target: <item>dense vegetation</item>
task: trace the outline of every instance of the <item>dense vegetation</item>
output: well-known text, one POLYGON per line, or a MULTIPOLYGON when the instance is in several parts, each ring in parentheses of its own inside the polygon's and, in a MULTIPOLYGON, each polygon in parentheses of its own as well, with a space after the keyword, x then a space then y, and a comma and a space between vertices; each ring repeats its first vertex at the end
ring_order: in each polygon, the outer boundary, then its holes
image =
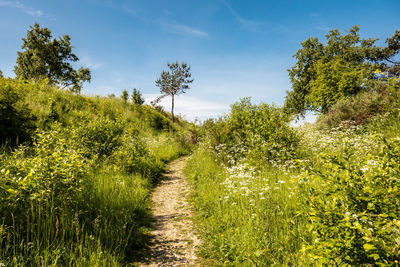
MULTIPOLYGON (((203 241, 200 253, 206 260, 205 265, 241 266, 378 265, 398 265, 400 254, 400 70, 396 57, 400 49, 400 31, 387 39, 385 47, 375 46, 376 39, 361 39, 355 26, 345 36, 337 30, 329 31, 325 45, 314 38, 307 39, 295 56, 297 63, 288 71, 293 85, 283 107, 262 103, 253 105, 250 98, 244 98, 232 105, 230 113, 222 118, 207 120, 198 128, 159 109, 146 106, 139 90, 134 89, 130 100, 128 91, 124 89, 121 98, 78 95, 83 82, 90 80, 90 70, 74 70, 69 63, 78 59, 71 51, 69 36, 53 39, 49 30, 35 25, 24 40, 23 52, 18 53, 15 79, 0 77, 0 265, 47 266, 114 266, 129 265, 145 253, 151 215, 149 211, 149 195, 167 162, 189 152, 197 144, 185 170, 193 186, 192 200, 196 213, 196 224, 203 241), (293 128, 290 123, 293 117, 302 116, 311 109, 320 115, 316 123, 293 128), (61 90, 60 85, 71 90, 61 90)), ((187 90, 192 82, 189 65, 176 63, 168 64, 170 72, 164 71, 156 82, 164 96, 174 96, 187 90)))
MULTIPOLYGON (((325 265, 329 266, 348 265, 365 265, 378 266, 397 265, 400 257, 400 133, 400 76, 388 69, 396 70, 396 65, 387 66, 385 74, 378 69, 361 78, 361 84, 351 77, 366 68, 372 68, 372 64, 362 59, 358 63, 334 56, 330 61, 323 57, 317 62, 302 59, 305 43, 297 55, 299 60, 290 72, 296 71, 305 62, 312 64, 313 76, 304 76, 293 82, 293 91, 289 93, 286 106, 282 108, 262 103, 255 106, 246 98, 232 105, 230 114, 217 120, 208 120, 201 127, 202 141, 186 167, 186 172, 193 185, 193 202, 196 209, 199 232, 204 241, 201 252, 210 265, 237 266, 266 266, 273 265, 296 266, 325 265), (302 114, 308 106, 321 112, 316 125, 306 124, 300 127, 290 127, 291 115, 302 114), (307 86, 306 98, 292 98, 307 86), (350 88, 346 80, 355 82, 350 88), (359 90, 358 84, 366 87, 359 90)), ((356 52, 372 45, 375 41, 361 41, 361 47, 353 47, 353 41, 359 38, 355 27, 348 35, 342 36, 336 31, 329 32, 327 46, 318 45, 322 50, 327 49, 338 39, 338 47, 347 49, 345 44, 350 44, 349 51, 356 52)))
POLYGON ((46 81, 35 83, 0 77, 0 107, 2 152, 0 156, 0 239, 1 245, 0 262, 5 265, 70 266, 117 266, 130 262, 144 250, 150 219, 148 197, 166 162, 188 152, 188 143, 185 139, 184 129, 187 125, 183 120, 173 125, 169 114, 156 111, 148 106, 126 102, 116 98, 80 96, 49 85, 46 81))
POLYGON ((362 91, 371 91, 373 88, 373 82, 380 77, 375 76, 375 70, 386 72, 391 76, 400 76, 400 63, 396 58, 400 50, 400 31, 395 31, 394 35, 386 39, 386 47, 380 47, 375 44, 378 39, 373 38, 361 39, 358 26, 353 26, 347 34, 343 34, 337 29, 329 31, 326 36, 326 44, 321 43, 316 37, 310 37, 306 41, 302 42, 301 47, 294 56, 298 62, 289 70, 289 74, 292 84, 292 88, 287 95, 284 108, 287 113, 295 115, 304 115, 306 111, 317 111, 325 114, 329 111, 330 107, 340 100, 357 94, 362 91))

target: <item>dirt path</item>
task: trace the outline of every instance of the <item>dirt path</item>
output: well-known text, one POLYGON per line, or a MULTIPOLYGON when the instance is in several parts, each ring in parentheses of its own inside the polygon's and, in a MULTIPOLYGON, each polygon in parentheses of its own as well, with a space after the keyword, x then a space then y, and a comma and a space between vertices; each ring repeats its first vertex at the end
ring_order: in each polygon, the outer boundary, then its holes
POLYGON ((183 174, 183 169, 188 158, 184 157, 171 162, 168 167, 168 170, 160 184, 153 193, 152 198, 153 203, 154 229, 151 234, 152 236, 151 247, 151 257, 150 261, 140 266, 197 266, 197 258, 195 252, 199 242, 192 230, 191 212, 187 199, 190 188, 183 174))

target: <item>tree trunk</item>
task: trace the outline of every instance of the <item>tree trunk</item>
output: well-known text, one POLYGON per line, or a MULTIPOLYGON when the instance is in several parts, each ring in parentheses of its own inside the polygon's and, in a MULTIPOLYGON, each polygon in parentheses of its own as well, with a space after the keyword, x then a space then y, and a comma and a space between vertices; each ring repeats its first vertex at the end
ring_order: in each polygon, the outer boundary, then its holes
POLYGON ((172 116, 172 121, 175 122, 174 113, 174 95, 170 95, 172 96, 172 108, 171 112, 172 116))

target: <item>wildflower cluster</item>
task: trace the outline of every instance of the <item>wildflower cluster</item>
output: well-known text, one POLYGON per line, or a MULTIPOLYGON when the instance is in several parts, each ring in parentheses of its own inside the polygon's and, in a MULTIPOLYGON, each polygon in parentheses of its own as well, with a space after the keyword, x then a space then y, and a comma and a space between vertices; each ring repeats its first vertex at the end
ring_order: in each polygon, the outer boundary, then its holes
POLYGON ((310 204, 308 213, 310 217, 309 228, 315 237, 313 242, 309 245, 304 247, 311 257, 322 263, 348 264, 352 265, 363 264, 382 264, 389 265, 399 258, 398 253, 400 246, 397 242, 400 231, 398 223, 400 215, 397 211, 400 206, 400 189, 400 157, 400 141, 399 137, 391 138, 368 131, 360 127, 335 128, 330 132, 304 131, 303 140, 306 146, 313 151, 312 159, 301 174, 303 183, 302 187, 310 204))

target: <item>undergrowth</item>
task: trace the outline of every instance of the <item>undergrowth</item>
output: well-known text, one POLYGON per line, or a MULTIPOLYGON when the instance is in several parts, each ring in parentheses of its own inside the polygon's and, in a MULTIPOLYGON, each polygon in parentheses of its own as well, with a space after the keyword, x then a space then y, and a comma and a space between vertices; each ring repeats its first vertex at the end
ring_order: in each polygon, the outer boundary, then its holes
POLYGON ((2 152, 0 156, 0 265, 13 266, 116 266, 132 264, 145 254, 151 218, 148 196, 158 180, 167 162, 190 151, 190 147, 185 138, 187 123, 181 120, 176 124, 172 123, 168 114, 159 112, 147 106, 129 103, 113 98, 76 95, 47 85, 46 81, 33 83, 0 78, 0 113, 11 116, 3 117, 2 126, 20 129, 15 131, 1 131, 2 152), (16 116, 20 116, 21 120, 12 120, 16 116))
POLYGON ((185 171, 193 185, 192 201, 196 210, 197 225, 204 242, 201 249, 201 255, 218 266, 321 266, 374 265, 385 266, 398 264, 400 253, 400 204, 399 200, 400 174, 400 127, 396 105, 385 112, 379 112, 358 125, 347 121, 332 129, 308 124, 301 127, 290 128, 282 115, 277 117, 278 109, 272 114, 266 109, 256 105, 250 107, 242 102, 234 105, 231 113, 220 120, 206 122, 203 127, 203 140, 189 161, 185 171), (273 121, 273 138, 268 137, 268 129, 262 121, 273 121), (264 133, 261 142, 252 143, 245 140, 264 133), (239 125, 232 128, 232 120, 239 125), (263 110, 259 114, 252 110, 263 110))

